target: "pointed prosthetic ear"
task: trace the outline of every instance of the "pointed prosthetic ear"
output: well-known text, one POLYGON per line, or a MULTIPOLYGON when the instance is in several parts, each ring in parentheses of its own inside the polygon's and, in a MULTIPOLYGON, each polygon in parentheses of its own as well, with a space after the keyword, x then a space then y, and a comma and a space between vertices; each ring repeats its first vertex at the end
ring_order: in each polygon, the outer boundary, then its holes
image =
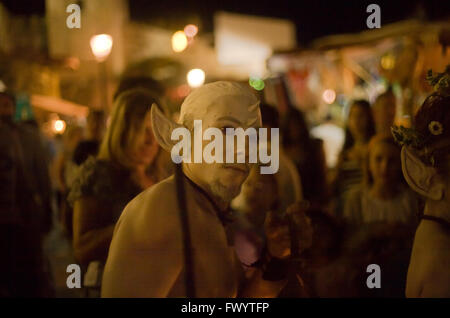
POLYGON ((185 127, 182 125, 178 124, 167 118, 164 114, 154 102, 151 108, 151 119, 153 132, 156 139, 159 145, 164 149, 170 153, 173 147, 177 141, 171 140, 172 131, 176 128, 185 127))
POLYGON ((436 201, 441 200, 444 193, 445 185, 440 180, 434 167, 430 167, 423 163, 417 155, 411 150, 408 147, 404 146, 401 152, 401 158, 403 174, 410 187, 419 194, 436 201))

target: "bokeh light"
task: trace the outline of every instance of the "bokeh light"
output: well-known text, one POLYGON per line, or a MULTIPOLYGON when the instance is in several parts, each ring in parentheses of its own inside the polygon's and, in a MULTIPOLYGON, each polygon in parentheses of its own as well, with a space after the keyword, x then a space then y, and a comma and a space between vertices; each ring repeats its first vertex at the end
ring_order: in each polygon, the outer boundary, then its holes
POLYGON ((104 61, 109 55, 111 51, 113 43, 113 40, 111 36, 107 34, 100 34, 92 37, 90 41, 91 48, 94 55, 98 61, 104 61))
POLYGON ((65 121, 58 119, 53 122, 53 129, 55 133, 59 133, 59 134, 63 133, 66 127, 66 125, 65 121))
POLYGON ((193 88, 201 86, 204 83, 205 79, 205 74, 203 70, 199 69, 193 69, 189 71, 187 75, 187 79, 189 86, 193 87, 193 88))
POLYGON ((260 91, 264 89, 265 85, 264 80, 255 77, 251 77, 249 80, 249 85, 255 89, 256 90, 260 91))
POLYGON ((185 35, 190 38, 193 38, 198 32, 198 27, 196 25, 192 24, 189 24, 185 26, 184 31, 185 35))
POLYGON ((381 64, 382 68, 386 70, 390 70, 394 68, 395 64, 395 56, 391 54, 385 54, 381 59, 381 64))
POLYGON ((178 31, 174 33, 172 37, 172 49, 176 52, 180 52, 186 49, 186 48, 188 44, 188 40, 184 32, 185 31, 178 31))
POLYGON ((336 97, 336 94, 334 90, 330 89, 327 89, 323 92, 322 97, 326 104, 331 104, 335 101, 336 97))

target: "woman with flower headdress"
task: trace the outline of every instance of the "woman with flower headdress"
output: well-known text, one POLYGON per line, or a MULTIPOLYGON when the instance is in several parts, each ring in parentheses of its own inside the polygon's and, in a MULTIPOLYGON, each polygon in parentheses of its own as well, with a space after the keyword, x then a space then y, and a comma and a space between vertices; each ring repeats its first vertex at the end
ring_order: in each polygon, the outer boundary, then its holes
POLYGON ((408 272, 406 290, 406 297, 450 297, 450 64, 443 73, 433 76, 430 70, 428 78, 436 91, 427 97, 415 116, 415 128, 393 127, 393 133, 398 142, 403 145, 401 154, 403 174, 410 187, 425 198, 425 207, 421 221, 416 232, 408 272))

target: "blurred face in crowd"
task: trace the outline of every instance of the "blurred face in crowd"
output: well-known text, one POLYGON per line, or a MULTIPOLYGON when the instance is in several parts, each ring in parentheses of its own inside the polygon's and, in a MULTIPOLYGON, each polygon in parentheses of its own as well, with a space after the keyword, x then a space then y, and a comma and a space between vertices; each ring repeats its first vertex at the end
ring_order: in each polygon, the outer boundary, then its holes
POLYGON ((8 96, 3 94, 0 94, 0 117, 3 118, 12 118, 14 114, 15 109, 13 100, 8 96))
POLYGON ((394 95, 384 95, 377 99, 373 107, 373 114, 376 128, 376 132, 379 133, 390 132, 390 129, 394 122, 396 109, 396 100, 394 95))
POLYGON ((278 192, 276 181, 274 175, 270 174, 259 174, 259 168, 255 166, 250 172, 249 176, 243 184, 242 187, 242 193, 249 208, 250 217, 254 219, 261 224, 264 222, 265 216, 265 212, 273 208, 276 204, 278 195, 277 190, 278 192))
POLYGON ((348 127, 352 135, 355 140, 365 140, 367 137, 367 131, 370 124, 369 121, 369 115, 366 109, 355 102, 350 109, 348 121, 348 127))
POLYGON ((128 139, 126 153, 136 165, 147 165, 151 164, 154 160, 157 154, 159 147, 154 137, 152 130, 150 111, 148 111, 145 116, 141 123, 135 123, 131 129, 128 135, 128 139))
POLYGON ((400 153, 399 149, 395 146, 391 144, 384 142, 377 142, 370 148, 369 155, 369 169, 374 183, 381 184, 394 184, 398 181, 401 174, 401 170, 400 153))

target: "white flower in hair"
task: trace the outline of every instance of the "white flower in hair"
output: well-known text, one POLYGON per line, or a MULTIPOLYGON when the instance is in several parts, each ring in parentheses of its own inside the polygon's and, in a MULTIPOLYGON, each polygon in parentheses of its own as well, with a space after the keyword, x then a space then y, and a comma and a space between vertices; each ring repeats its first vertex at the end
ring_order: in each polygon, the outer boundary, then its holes
POLYGON ((428 126, 428 128, 431 134, 436 135, 441 135, 443 132, 443 126, 440 122, 436 121, 431 121, 428 126))

